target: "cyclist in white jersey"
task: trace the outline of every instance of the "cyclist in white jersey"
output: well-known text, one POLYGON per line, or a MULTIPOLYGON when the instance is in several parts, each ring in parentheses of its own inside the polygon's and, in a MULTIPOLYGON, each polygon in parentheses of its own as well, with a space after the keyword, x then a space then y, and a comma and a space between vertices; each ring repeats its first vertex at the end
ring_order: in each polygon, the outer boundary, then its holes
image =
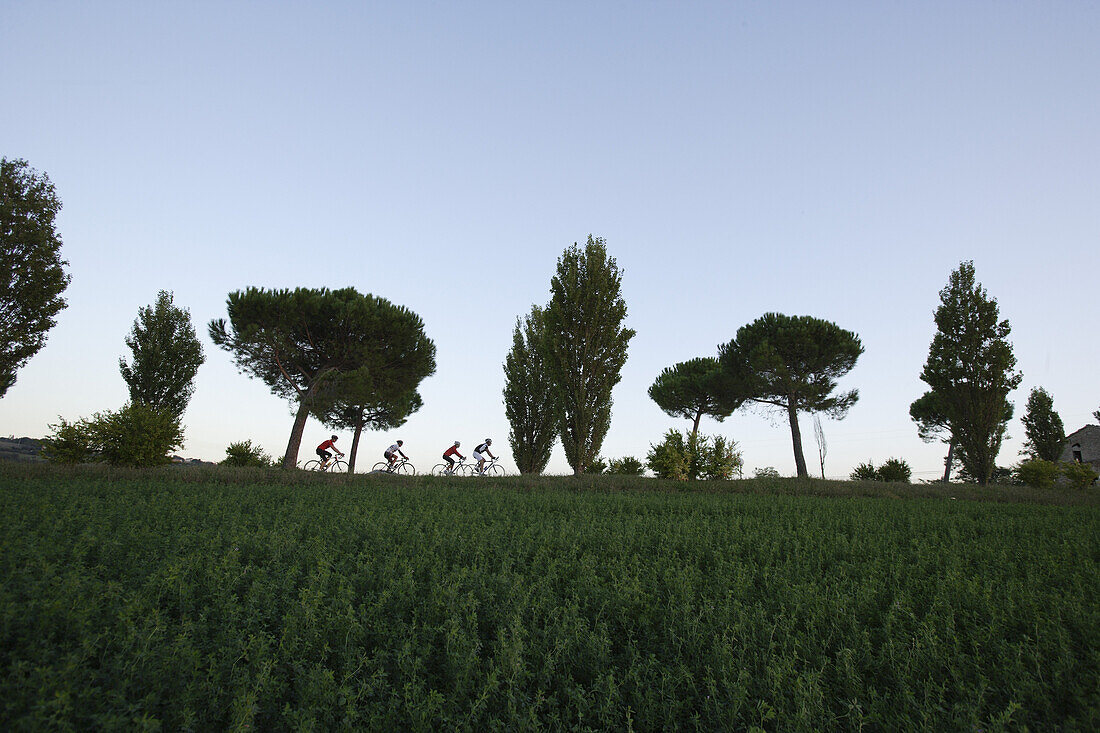
POLYGON ((398 454, 407 461, 408 457, 401 451, 401 447, 403 444, 403 440, 397 440, 395 444, 391 445, 384 453, 385 458, 389 464, 389 470, 393 470, 396 463, 398 454))
POLYGON ((496 456, 492 454, 489 447, 492 443, 491 438, 486 438, 484 442, 478 445, 473 452, 473 457, 478 461, 478 474, 482 472, 486 459, 483 454, 488 454, 488 456, 494 460, 497 460, 496 456))

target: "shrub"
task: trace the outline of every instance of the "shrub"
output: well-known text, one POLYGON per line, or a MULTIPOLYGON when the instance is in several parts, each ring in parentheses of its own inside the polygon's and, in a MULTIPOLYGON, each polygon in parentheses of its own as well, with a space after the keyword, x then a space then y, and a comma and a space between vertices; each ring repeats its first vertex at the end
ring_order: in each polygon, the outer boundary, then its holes
POLYGON ((779 472, 774 467, 768 466, 766 467, 758 468, 754 469, 754 478, 780 478, 779 472))
POLYGON ((607 467, 605 459, 598 457, 593 460, 591 464, 585 467, 584 473, 590 475, 599 475, 604 473, 607 467))
POLYGON ((1061 472, 1072 488, 1081 489, 1086 488, 1094 483, 1100 475, 1088 464, 1073 462, 1068 462, 1061 465, 1061 472))
POLYGON ((231 443, 226 449, 227 458, 221 461, 221 465, 243 467, 271 467, 275 465, 275 461, 258 446, 254 446, 250 440, 231 443))
POLYGON ((876 476, 877 480, 887 482, 895 482, 910 483, 911 475, 911 469, 907 462, 901 459, 894 458, 890 458, 881 465, 876 472, 876 476))
POLYGON ((1035 488, 1053 488, 1058 475, 1058 466, 1053 462, 1040 459, 1030 459, 1022 462, 1014 469, 1015 478, 1022 484, 1035 488))
POLYGON ((855 481, 871 481, 878 480, 878 473, 872 462, 859 464, 850 474, 850 480, 855 481))
POLYGON ((690 458, 683 436, 678 430, 669 429, 661 443, 652 446, 647 456, 647 466, 660 478, 679 480, 688 480, 690 465, 690 458))
POLYGON ((649 467, 659 477, 680 480, 693 479, 731 479, 736 474, 740 474, 743 463, 742 455, 736 448, 737 443, 722 436, 709 437, 700 434, 690 435, 685 439, 679 431, 669 430, 661 444, 651 446, 651 450, 647 457, 649 467))
POLYGON ((52 435, 47 437, 43 442, 42 455, 50 461, 65 464, 73 464, 89 462, 95 460, 95 452, 92 447, 86 420, 79 420, 71 423, 59 417, 59 423, 47 425, 53 431, 52 435))
POLYGON ((156 408, 141 402, 131 402, 116 412, 108 411, 96 413, 90 418, 69 423, 60 418, 53 437, 47 439, 47 456, 53 460, 70 463, 97 460, 116 465, 143 467, 169 463, 168 453, 182 446, 183 434, 179 419, 169 410, 156 408))
POLYGON ((642 463, 632 456, 628 456, 618 459, 614 459, 610 461, 607 471, 608 474, 621 475, 640 476, 644 475, 645 467, 642 463))

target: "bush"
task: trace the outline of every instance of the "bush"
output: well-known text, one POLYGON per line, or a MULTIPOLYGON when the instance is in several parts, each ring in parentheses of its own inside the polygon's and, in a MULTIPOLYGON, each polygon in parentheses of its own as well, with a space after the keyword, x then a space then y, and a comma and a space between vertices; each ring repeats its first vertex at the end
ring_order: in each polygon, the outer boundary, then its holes
POLYGON ((1061 465, 1061 472, 1072 488, 1080 489, 1084 489, 1093 484, 1100 475, 1088 464, 1073 462, 1068 462, 1061 465))
POLYGON ((52 435, 43 440, 42 456, 53 462, 67 464, 75 464, 93 461, 96 457, 91 443, 86 420, 80 420, 71 423, 59 417, 59 423, 47 425, 53 431, 52 435))
POLYGON ((592 463, 584 468, 584 473, 590 475, 599 475, 604 473, 607 467, 605 459, 598 457, 594 459, 592 463))
POLYGON ((607 471, 608 474, 619 475, 640 476, 644 475, 645 467, 642 463, 632 456, 628 456, 618 459, 614 459, 610 461, 607 471))
POLYGON ((1038 459, 1030 459, 1022 462, 1015 468, 1014 473, 1016 479, 1023 484, 1035 488, 1052 488, 1055 484, 1059 472, 1058 467, 1054 462, 1038 459))
POLYGON ((55 434, 46 441, 49 448, 46 453, 51 460, 70 463, 94 460, 122 466, 143 467, 169 463, 168 453, 182 446, 183 434, 179 419, 169 410, 156 408, 141 402, 131 402, 116 412, 108 411, 96 413, 90 418, 69 423, 62 419, 54 428, 55 434))
POLYGON ((871 481, 878 480, 878 473, 872 462, 859 464, 850 474, 850 480, 855 481, 871 481))
POLYGON ((661 444, 653 445, 647 457, 648 466, 659 477, 679 480, 696 479, 731 479, 736 474, 740 474, 743 463, 742 455, 736 448, 736 441, 728 440, 722 436, 689 435, 686 440, 679 431, 669 430, 661 444))
POLYGON ((761 478, 780 478, 779 472, 774 467, 769 466, 765 467, 754 469, 754 478, 760 479, 761 478))
POLYGON ((890 458, 879 467, 876 473, 877 480, 887 482, 895 482, 910 483, 911 477, 911 469, 907 462, 901 459, 894 458, 890 458))
POLYGON ((274 466, 276 462, 258 446, 254 446, 250 440, 246 440, 230 444, 226 449, 227 458, 222 461, 220 465, 240 467, 258 467, 265 468, 274 466))

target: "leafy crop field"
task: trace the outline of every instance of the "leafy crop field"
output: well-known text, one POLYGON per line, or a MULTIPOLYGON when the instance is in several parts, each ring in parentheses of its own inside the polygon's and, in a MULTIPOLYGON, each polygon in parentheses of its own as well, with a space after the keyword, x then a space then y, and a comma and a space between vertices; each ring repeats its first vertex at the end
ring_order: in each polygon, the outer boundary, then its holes
POLYGON ((683 491, 651 480, 620 483, 592 478, 473 480, 306 476, 272 471, 167 469, 148 472, 0 465, 0 724, 5 729, 550 729, 979 730, 1100 730, 1100 504, 1094 494, 1039 494, 1054 503, 979 502, 879 486, 880 496, 801 496, 796 485, 738 482, 736 490, 683 491))

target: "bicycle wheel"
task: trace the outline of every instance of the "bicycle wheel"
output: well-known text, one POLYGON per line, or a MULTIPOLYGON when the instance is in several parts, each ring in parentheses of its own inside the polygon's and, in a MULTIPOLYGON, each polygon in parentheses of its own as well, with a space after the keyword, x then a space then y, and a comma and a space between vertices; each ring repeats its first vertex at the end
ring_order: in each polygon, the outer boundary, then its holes
POLYGON ((431 476, 448 476, 449 465, 445 463, 441 463, 434 466, 431 471, 431 476))
POLYGON ((502 477, 506 474, 504 470, 499 464, 494 464, 486 469, 485 474, 491 477, 502 477))
POLYGON ((416 470, 412 463, 406 462, 402 462, 395 468, 395 472, 404 475, 416 475, 416 470))
POLYGON ((310 471, 317 471, 320 466, 320 462, 315 459, 306 462, 303 467, 303 470, 310 471))
POLYGON ((327 471, 331 473, 347 473, 348 469, 348 464, 342 460, 338 460, 328 467, 327 471))
POLYGON ((384 471, 382 472, 388 471, 389 467, 388 463, 384 461, 381 461, 373 465, 372 472, 384 471))

